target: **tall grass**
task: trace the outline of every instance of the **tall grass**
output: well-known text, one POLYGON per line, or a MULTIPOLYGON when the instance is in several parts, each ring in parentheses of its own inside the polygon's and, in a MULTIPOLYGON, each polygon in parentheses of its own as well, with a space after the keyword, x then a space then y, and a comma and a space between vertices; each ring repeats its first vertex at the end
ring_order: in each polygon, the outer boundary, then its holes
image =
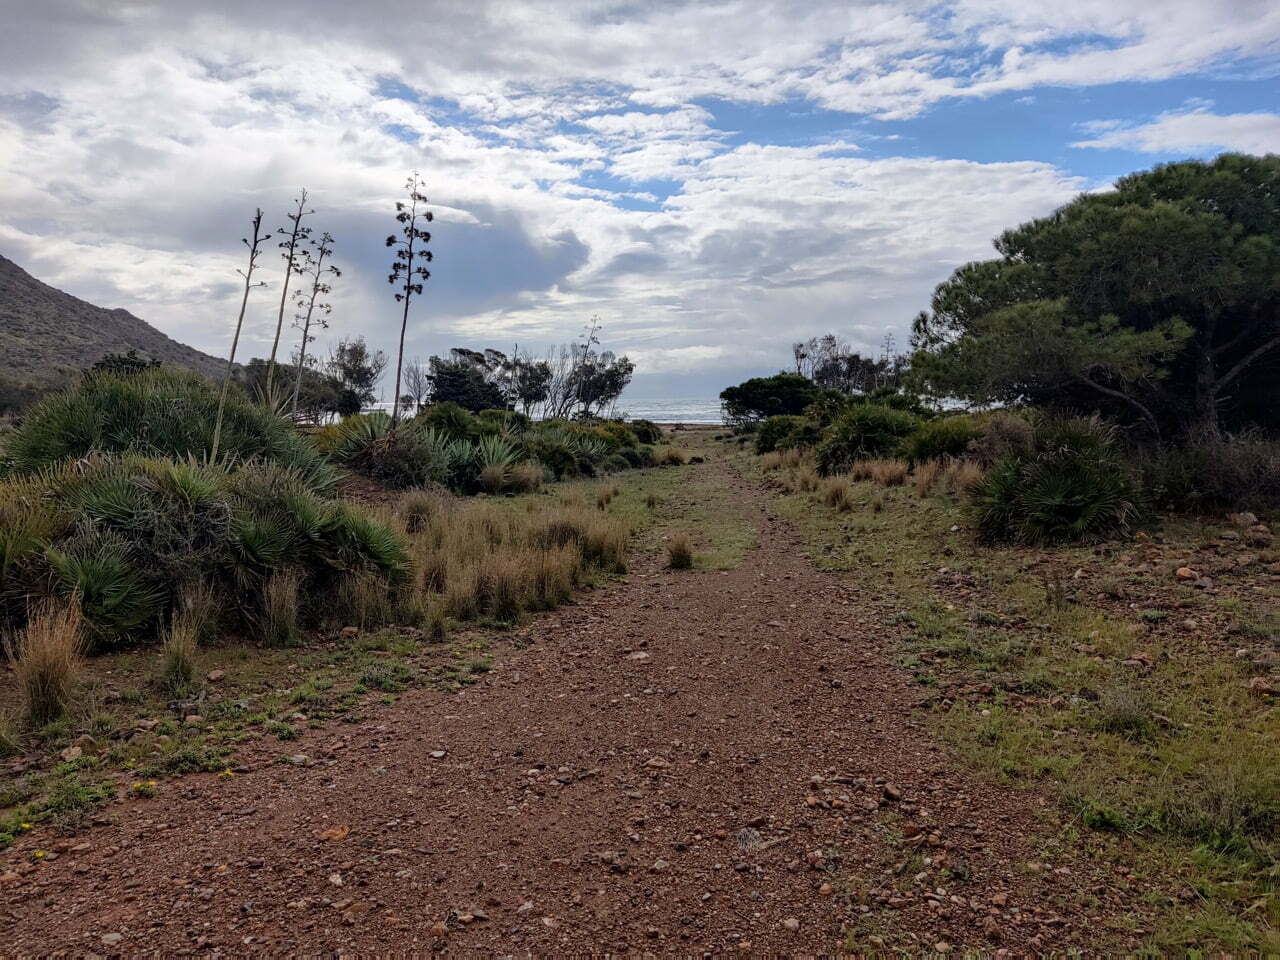
POLYGON ((25 714, 32 725, 41 726, 61 716, 71 703, 74 689, 80 673, 83 642, 82 618, 78 601, 73 598, 67 601, 46 600, 37 606, 20 634, 6 639, 5 648, 24 702, 25 714))
POLYGON ((692 544, 688 534, 682 531, 672 534, 667 544, 668 566, 674 570, 692 569, 694 557, 692 544))

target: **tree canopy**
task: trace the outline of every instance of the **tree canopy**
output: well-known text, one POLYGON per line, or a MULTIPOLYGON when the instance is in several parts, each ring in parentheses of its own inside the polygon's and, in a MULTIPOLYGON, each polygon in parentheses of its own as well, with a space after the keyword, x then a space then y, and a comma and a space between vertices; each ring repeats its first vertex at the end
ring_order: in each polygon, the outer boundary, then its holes
POLYGON ((735 424, 755 423, 771 416, 800 414, 822 394, 822 389, 811 380, 800 374, 779 373, 773 376, 752 378, 722 391, 720 395, 726 420, 735 424))
POLYGON ((1122 178, 1110 192, 1083 195, 1051 215, 1006 232, 995 241, 998 259, 968 264, 937 288, 929 311, 916 318, 913 338, 915 375, 934 392, 977 403, 1026 402, 1060 410, 1099 411, 1155 435, 1176 438, 1256 425, 1280 426, 1277 381, 1280 360, 1280 156, 1254 157, 1228 154, 1213 161, 1175 163, 1122 178))

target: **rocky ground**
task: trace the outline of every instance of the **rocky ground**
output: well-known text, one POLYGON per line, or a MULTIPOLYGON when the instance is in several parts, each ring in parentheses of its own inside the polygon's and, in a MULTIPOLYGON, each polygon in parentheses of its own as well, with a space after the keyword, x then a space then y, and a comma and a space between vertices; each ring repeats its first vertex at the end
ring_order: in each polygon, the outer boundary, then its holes
POLYGON ((476 684, 456 694, 416 688, 355 726, 335 723, 291 743, 247 746, 233 775, 192 774, 155 799, 136 798, 109 808, 93 827, 71 838, 30 833, 0 856, 0 951, 6 954, 217 954, 392 951, 558 955, 573 951, 810 953, 895 947, 943 952, 979 948, 1016 954, 1133 944, 1140 938, 1142 893, 1125 874, 1080 852, 1045 854, 1058 811, 1035 794, 1012 792, 970 772, 930 735, 917 707, 920 695, 876 616, 834 576, 816 570, 759 485, 715 460, 689 469, 714 472, 750 510, 759 534, 745 560, 733 570, 670 572, 656 556, 638 558, 629 579, 520 628, 520 644, 476 684))

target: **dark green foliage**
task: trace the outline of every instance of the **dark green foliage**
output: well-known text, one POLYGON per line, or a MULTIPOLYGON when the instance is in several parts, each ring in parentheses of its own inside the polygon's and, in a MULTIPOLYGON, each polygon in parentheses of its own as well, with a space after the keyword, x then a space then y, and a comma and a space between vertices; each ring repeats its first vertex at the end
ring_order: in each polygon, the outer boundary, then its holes
POLYGON ((770 416, 799 415, 823 393, 813 381, 796 374, 780 373, 766 378, 752 378, 738 385, 727 388, 720 394, 726 423, 740 426, 754 424, 770 416))
POLYGON ((414 418, 414 423, 434 428, 448 440, 476 440, 481 434, 481 425, 477 418, 466 409, 453 402, 438 402, 426 407, 414 418))
MULTIPOLYGON (((210 450, 218 403, 218 390, 196 375, 162 369, 149 369, 127 374, 100 373, 89 376, 75 386, 45 399, 29 412, 19 430, 8 440, 4 452, 10 474, 31 475, 45 468, 95 453, 134 453, 152 457, 203 458, 210 450)), ((311 442, 297 433, 289 424, 239 395, 228 395, 219 453, 229 461, 260 459, 303 472, 314 489, 325 489, 336 483, 336 473, 311 442)))
POLYGON ((629 425, 639 443, 653 445, 661 442, 663 436, 662 429, 655 423, 646 419, 629 420, 629 425))
POLYGON ((1280 188, 1280 156, 1255 157, 1225 154, 1210 162, 1175 163, 1119 179, 1113 191, 1084 194, 1055 213, 1004 233, 995 243, 1000 259, 965 265, 935 291, 931 311, 916 319, 913 364, 921 380, 939 392, 976 401, 1026 402, 1060 411, 1097 411, 1154 438, 1214 437, 1221 428, 1280 427, 1280 404, 1275 403, 1275 379, 1280 367, 1280 188))
POLYGON ((819 441, 821 434, 817 423, 805 416, 787 415, 768 417, 760 426, 755 435, 755 449, 758 454, 797 447, 812 447, 819 441))
POLYGON ((912 413, 870 403, 859 403, 853 405, 828 427, 816 449, 819 470, 826 475, 845 471, 857 460, 895 456, 904 440, 919 426, 919 419, 912 413))
POLYGON ((344 503, 317 495, 308 472, 256 461, 234 471, 223 466, 132 456, 96 456, 43 471, 38 477, 0 484, 0 621, 16 626, 26 615, 26 597, 45 593, 78 594, 92 641, 98 648, 155 638, 186 584, 203 583, 216 593, 215 609, 225 616, 249 619, 258 611, 265 582, 278 571, 296 571, 303 583, 303 596, 325 596, 335 578, 352 571, 374 575, 390 583, 398 582, 407 568, 404 547, 391 531, 344 503))
POLYGON ((981 430, 973 418, 962 416, 949 416, 922 423, 907 440, 904 446, 904 455, 913 465, 929 460, 950 457, 956 458, 963 457, 968 450, 969 444, 980 436, 981 430))
POLYGON ((1145 452, 1140 462, 1144 488, 1153 502, 1168 509, 1198 513, 1227 510, 1255 512, 1280 509, 1280 442, 1260 436, 1246 436, 1203 441, 1180 447, 1168 447, 1145 452))
POLYGON ((443 359, 434 356, 429 359, 430 371, 428 378, 431 385, 431 397, 433 405, 453 404, 473 413, 488 409, 506 406, 507 398, 500 386, 488 378, 483 368, 464 358, 443 359))
POLYGON ((487 433, 509 433, 519 435, 528 430, 532 424, 531 418, 525 414, 515 411, 503 409, 488 409, 480 411, 477 416, 480 430, 487 433))
POLYGON ((996 463, 974 489, 972 508, 981 539, 991 541, 1011 541, 1041 545, 1096 541, 1125 534, 1139 515, 1138 488, 1118 450, 1114 429, 1096 420, 1048 421, 1036 428, 1032 453, 1006 456, 996 463))
POLYGON ((157 359, 144 358, 139 356, 136 349, 131 349, 124 353, 108 353, 93 364, 88 372, 93 373, 130 374, 161 367, 161 362, 157 359))

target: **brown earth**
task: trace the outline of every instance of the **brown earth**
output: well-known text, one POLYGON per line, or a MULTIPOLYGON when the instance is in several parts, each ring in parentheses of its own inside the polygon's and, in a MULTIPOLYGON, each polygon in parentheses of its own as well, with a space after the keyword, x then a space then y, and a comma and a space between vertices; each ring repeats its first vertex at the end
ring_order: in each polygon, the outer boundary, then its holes
POLYGON ((287 746, 294 763, 262 744, 247 748, 236 777, 189 776, 160 799, 126 801, 95 827, 54 847, 55 855, 33 863, 33 850, 51 838, 28 835, 0 857, 0 952, 271 954, 330 951, 564 955, 568 952, 834 952, 838 950, 1006 948, 1018 954, 1082 947, 1101 950, 1140 893, 1083 852, 1047 863, 1043 845, 1058 814, 1043 799, 983 782, 932 740, 880 615, 802 557, 794 531, 771 513, 761 488, 714 461, 691 469, 715 471, 758 518, 758 542, 737 570, 673 573, 640 556, 629 579, 520 629, 516 647, 478 684, 454 695, 417 688, 358 727, 333 724, 287 746))

